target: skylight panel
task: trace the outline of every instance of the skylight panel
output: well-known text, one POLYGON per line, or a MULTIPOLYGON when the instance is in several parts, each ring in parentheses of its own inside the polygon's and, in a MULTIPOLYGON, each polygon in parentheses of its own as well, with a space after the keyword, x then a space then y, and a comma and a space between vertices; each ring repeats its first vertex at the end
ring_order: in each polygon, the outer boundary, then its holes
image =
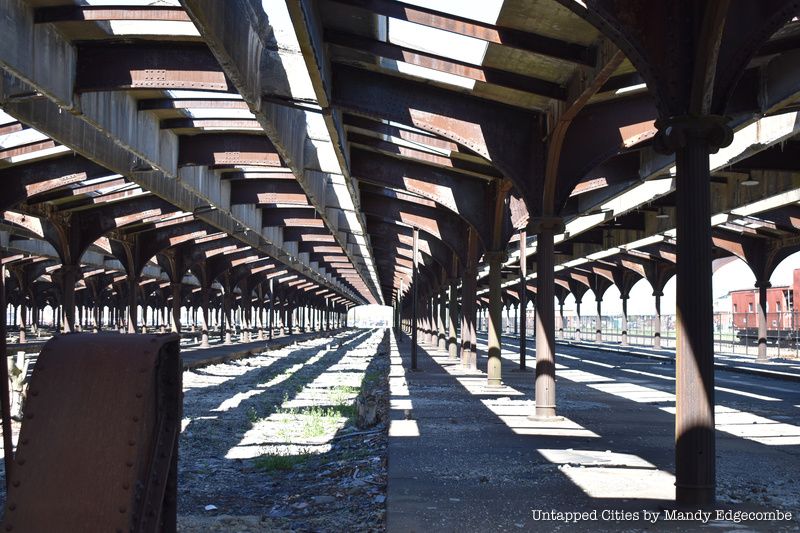
POLYGON ((456 86, 467 89, 473 89, 475 84, 475 80, 448 73, 435 70, 403 62, 399 62, 391 59, 381 58, 380 63, 382 67, 405 74, 429 80, 456 86))
POLYGON ((489 24, 495 24, 498 19, 504 3, 504 0, 422 0, 401 0, 403 3, 431 9, 456 16, 489 24))
POLYGON ((476 65, 481 65, 484 59, 489 44, 485 41, 466 36, 397 19, 389 18, 389 36, 390 43, 476 65))
POLYGON ((199 33, 193 22, 187 21, 165 21, 143 20, 112 20, 108 22, 110 30, 113 35, 161 36, 165 35, 174 36, 190 36, 199 37, 199 33))

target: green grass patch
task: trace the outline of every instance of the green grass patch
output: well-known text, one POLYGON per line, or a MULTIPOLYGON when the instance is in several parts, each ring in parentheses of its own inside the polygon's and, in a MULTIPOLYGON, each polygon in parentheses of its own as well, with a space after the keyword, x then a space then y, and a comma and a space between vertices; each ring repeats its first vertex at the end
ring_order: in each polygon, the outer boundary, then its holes
POLYGON ((308 454, 294 455, 277 455, 269 454, 258 457, 254 461, 255 467, 260 470, 265 472, 282 471, 287 471, 292 469, 296 466, 304 464, 308 459, 308 454))

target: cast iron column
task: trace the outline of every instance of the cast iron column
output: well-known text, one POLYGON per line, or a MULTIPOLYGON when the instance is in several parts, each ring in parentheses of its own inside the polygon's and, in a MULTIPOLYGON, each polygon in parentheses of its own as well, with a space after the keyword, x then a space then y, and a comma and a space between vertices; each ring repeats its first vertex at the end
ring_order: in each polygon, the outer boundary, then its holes
POLYGON ((501 354, 501 324, 503 303, 501 297, 501 265, 505 254, 501 251, 495 251, 484 254, 490 268, 489 277, 489 291, 490 295, 489 312, 488 351, 487 374, 487 387, 498 387, 502 385, 501 354))
POLYGON ((767 290, 771 285, 769 281, 761 281, 756 284, 759 294, 757 321, 758 327, 758 346, 757 361, 765 361, 768 359, 767 354, 767 290))
POLYGON ((172 333, 180 333, 181 329, 180 315, 181 311, 181 282, 174 282, 170 284, 172 291, 172 306, 171 329, 172 333))
POLYGON ((537 248, 536 255, 537 263, 536 328, 535 417, 540 418, 551 418, 556 416, 555 373, 554 284, 554 238, 555 228, 558 222, 554 220, 542 220, 537 236, 537 248))
POLYGON ((411 333, 412 337, 411 342, 411 370, 417 370, 417 346, 418 318, 417 312, 418 310, 418 269, 417 265, 418 251, 418 230, 415 226, 413 229, 413 248, 412 271, 412 300, 411 304, 412 312, 411 323, 412 329, 411 333))
POLYGON ((652 294, 655 298, 655 311, 656 311, 654 328, 653 347, 655 349, 661 349, 661 297, 663 296, 663 292, 657 291, 652 294))
POLYGON ((442 285, 439 295, 438 318, 438 349, 443 351, 447 349, 447 319, 446 315, 447 311, 447 292, 448 282, 445 280, 442 285))
POLYGON ((527 331, 527 297, 526 282, 527 270, 526 247, 527 234, 525 229, 521 229, 519 233, 520 243, 520 260, 519 315, 520 324, 519 327, 519 371, 526 371, 526 353, 527 331))
POLYGON ((623 295, 625 296, 621 296, 622 304, 622 329, 621 342, 622 346, 628 346, 628 309, 627 311, 628 295, 623 295))
POLYGON ((715 501, 716 467, 715 461, 713 320, 709 153, 729 144, 733 135, 724 118, 716 116, 680 116, 656 123, 659 130, 656 147, 662 151, 674 151, 676 155, 676 208, 677 274, 676 302, 677 314, 676 387, 676 457, 676 498, 679 503, 695 505, 711 504, 715 501))
POLYGON ((456 279, 451 279, 449 286, 449 293, 448 332, 448 344, 447 342, 449 359, 454 360, 458 358, 457 335, 456 325, 458 318, 458 309, 457 294, 456 279))
POLYGON ((602 343, 602 298, 598 296, 596 299, 597 313, 596 320, 595 343, 602 343))

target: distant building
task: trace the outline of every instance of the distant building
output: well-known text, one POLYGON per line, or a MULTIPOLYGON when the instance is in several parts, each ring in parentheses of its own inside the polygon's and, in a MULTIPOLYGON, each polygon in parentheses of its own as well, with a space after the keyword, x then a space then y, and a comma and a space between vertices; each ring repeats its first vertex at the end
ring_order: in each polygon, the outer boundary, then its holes
MULTIPOLYGON (((767 327, 771 329, 791 329, 796 325, 797 319, 796 315, 800 310, 800 273, 800 269, 795 269, 793 275, 793 284, 789 286, 772 287, 767 289, 767 327)), ((734 328, 750 328, 757 327, 758 300, 759 296, 758 289, 730 291, 734 328)))

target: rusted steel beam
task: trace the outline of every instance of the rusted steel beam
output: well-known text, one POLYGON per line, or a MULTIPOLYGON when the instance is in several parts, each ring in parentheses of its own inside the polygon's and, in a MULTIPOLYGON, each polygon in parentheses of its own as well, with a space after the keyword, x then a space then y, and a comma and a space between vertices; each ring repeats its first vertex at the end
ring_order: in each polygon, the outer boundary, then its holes
POLYGON ((446 170, 384 156, 360 150, 353 150, 351 154, 351 174, 362 182, 411 192, 428 198, 457 214, 477 230, 484 244, 490 241, 491 220, 487 216, 487 198, 490 192, 488 185, 480 180, 465 178, 446 170))
MULTIPOLYGON (((38 194, 28 199, 27 202, 29 205, 62 200, 73 200, 82 195, 88 195, 112 188, 117 188, 127 185, 133 185, 125 177, 116 177, 86 185, 77 184, 63 186, 51 191, 38 194)), ((94 195, 93 198, 98 198, 94 195)))
POLYGON ((251 179, 231 181, 230 205, 245 204, 272 205, 277 204, 289 204, 305 206, 310 205, 307 197, 301 186, 294 180, 251 179))
POLYGON ((202 99, 174 98, 148 98, 139 100, 137 103, 138 110, 168 110, 172 109, 176 110, 193 109, 234 110, 249 110, 247 103, 239 98, 202 99))
MULTIPOLYGON (((532 93, 558 100, 566 100, 566 90, 559 85, 550 81, 495 68, 474 65, 448 58, 356 35, 330 30, 325 30, 325 40, 330 44, 369 55, 372 63, 378 57, 399 61, 470 79, 487 84, 510 89, 532 93)), ((332 59, 337 61, 335 54, 332 59)))
POLYGON ((202 129, 206 128, 213 129, 224 129, 233 131, 242 130, 252 130, 261 131, 261 127, 256 120, 225 118, 207 119, 179 118, 161 119, 160 124, 160 129, 202 129))
POLYGON ((56 147, 57 143, 51 139, 46 139, 1 149, 0 150, 0 160, 8 160, 14 157, 25 155, 35 154, 35 153, 56 147))
POLYGON ((542 203, 534 192, 541 187, 540 177, 530 171, 532 162, 544 144, 539 114, 458 94, 422 83, 387 76, 342 65, 336 65, 333 72, 332 94, 334 106, 344 111, 359 115, 389 120, 440 135, 463 146, 490 161, 506 177, 511 179, 530 207, 542 203), (518 146, 527 146, 527 150, 519 150, 518 146))
POLYGON ((455 217, 440 208, 430 207, 369 192, 362 191, 362 207, 365 213, 398 221, 410 226, 422 229, 455 250, 460 251, 459 256, 463 256, 463 237, 466 233, 466 226, 455 217))
POLYGON ((456 143, 434 134, 413 128, 407 128, 401 127, 395 124, 390 124, 371 118, 345 113, 343 116, 343 124, 347 130, 366 130, 370 132, 375 136, 390 136, 397 137, 417 145, 454 152, 461 152, 462 148, 456 143))
POLYGON ((471 160, 452 158, 448 155, 442 155, 432 150, 426 150, 422 147, 410 147, 383 140, 375 136, 354 132, 350 132, 346 138, 352 146, 359 146, 374 151, 404 158, 440 167, 445 167, 457 172, 466 177, 475 175, 486 180, 503 177, 489 162, 478 162, 471 160))
POLYGON ((448 14, 424 7, 413 6, 392 0, 333 0, 337 3, 364 9, 381 15, 435 28, 527 52, 550 57, 562 61, 589 66, 594 66, 595 50, 589 47, 523 31, 489 24, 448 14))
POLYGON ((176 21, 187 22, 191 20, 183 9, 169 6, 128 6, 117 8, 112 8, 101 6, 85 6, 67 5, 59 6, 38 7, 34 11, 34 22, 38 24, 49 23, 84 21, 135 20, 176 21))
POLYGON ((214 133, 180 137, 178 161, 179 166, 194 165, 206 165, 229 164, 279 167, 283 165, 273 145, 266 136, 260 135, 214 133))
POLYGON ((301 227, 324 228, 324 221, 318 217, 316 210, 312 208, 266 208, 262 210, 262 224, 264 227, 273 226, 286 226, 301 227))
POLYGON ((652 97, 647 93, 628 98, 586 106, 571 122, 563 138, 563 144, 558 154, 557 175, 550 176, 551 196, 545 199, 548 203, 552 200, 555 211, 564 205, 575 187, 589 171, 600 163, 654 136, 656 131, 654 124, 657 111, 652 97))
POLYGON ((235 90, 229 83, 224 73, 205 44, 183 43, 157 43, 141 42, 134 44, 82 44, 78 46, 76 69, 75 90, 81 92, 138 89, 187 89, 230 92, 235 90))
POLYGON ((58 189, 71 184, 100 177, 111 174, 108 170, 79 155, 71 155, 32 162, 7 168, 0 169, 0 181, 3 185, 3 193, 0 197, 0 209, 6 209, 35 195, 58 189))

